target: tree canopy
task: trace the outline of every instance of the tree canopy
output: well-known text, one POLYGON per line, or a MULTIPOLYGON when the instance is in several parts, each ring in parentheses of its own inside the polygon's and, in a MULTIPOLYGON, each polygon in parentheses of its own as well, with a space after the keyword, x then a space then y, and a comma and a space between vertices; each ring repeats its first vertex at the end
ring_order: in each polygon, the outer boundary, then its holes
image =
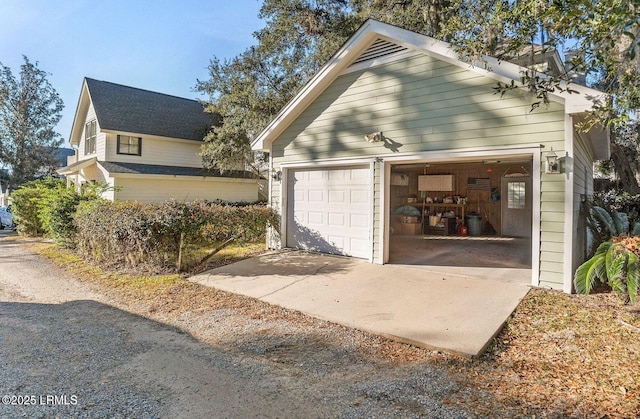
POLYGON ((206 164, 226 170, 250 160, 249 143, 306 82, 357 29, 366 19, 371 18, 450 42, 463 60, 478 62, 485 56, 497 56, 504 59, 521 56, 527 45, 538 44, 543 48, 572 49, 574 53, 565 73, 539 77, 535 70, 523 75, 523 86, 539 97, 541 102, 547 101, 549 93, 570 88, 575 73, 584 73, 589 81, 608 94, 608 100, 597 107, 591 121, 620 127, 633 118, 640 108, 640 87, 639 56, 636 52, 640 43, 640 6, 635 0, 489 0, 485 1, 463 0, 265 0, 259 15, 265 22, 265 27, 254 33, 257 44, 238 56, 224 62, 214 57, 209 68, 210 78, 197 84, 197 89, 210 97, 208 110, 221 114, 222 122, 211 131, 202 153, 206 164))
POLYGON ((39 68, 37 63, 31 63, 25 55, 17 80, 10 68, 0 63, 0 162, 10 171, 10 186, 14 188, 41 175, 42 169, 53 165, 55 154, 51 151, 62 144, 62 137, 54 130, 61 117, 61 113, 64 106, 62 100, 47 79, 48 74, 39 68))

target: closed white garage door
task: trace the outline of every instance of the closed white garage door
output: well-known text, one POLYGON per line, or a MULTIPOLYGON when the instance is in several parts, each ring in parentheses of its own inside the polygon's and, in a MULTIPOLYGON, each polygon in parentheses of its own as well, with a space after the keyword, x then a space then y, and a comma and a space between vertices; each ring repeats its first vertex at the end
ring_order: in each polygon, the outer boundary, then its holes
POLYGON ((288 178, 287 246, 303 249, 369 259, 371 253, 371 225, 372 207, 370 202, 371 178, 369 165, 345 168, 301 169, 290 170, 288 178))

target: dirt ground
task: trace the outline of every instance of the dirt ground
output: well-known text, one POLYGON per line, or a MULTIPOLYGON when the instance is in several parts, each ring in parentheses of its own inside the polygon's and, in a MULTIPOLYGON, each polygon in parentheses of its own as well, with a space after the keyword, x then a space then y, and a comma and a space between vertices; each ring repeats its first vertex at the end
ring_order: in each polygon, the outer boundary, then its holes
MULTIPOLYGON (((447 368, 408 359, 416 349, 294 313, 289 313, 262 303, 239 299, 235 307, 226 301, 220 309, 177 306, 172 309, 153 303, 123 299, 87 282, 80 282, 45 259, 30 252, 13 240, 4 238, 0 243, 0 392, 0 417, 47 417, 51 416, 110 417, 473 417, 471 412, 451 400, 459 399, 467 390, 450 378, 447 368), (378 357, 373 352, 384 350, 385 345, 399 356, 378 357)), ((217 298, 237 298, 220 294, 217 298)))

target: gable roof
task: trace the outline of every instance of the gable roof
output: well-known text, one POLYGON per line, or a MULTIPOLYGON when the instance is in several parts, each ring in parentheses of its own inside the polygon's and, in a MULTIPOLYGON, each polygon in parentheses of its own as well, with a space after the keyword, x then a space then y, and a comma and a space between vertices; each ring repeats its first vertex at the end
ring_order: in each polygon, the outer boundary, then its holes
MULTIPOLYGON (((454 50, 451 44, 417 33, 371 19, 368 19, 309 81, 252 142, 252 149, 257 150, 268 150, 275 139, 338 77, 348 71, 353 71, 373 65, 382 60, 392 57, 400 58, 409 54, 421 53, 504 83, 514 81, 516 85, 521 85, 521 75, 525 68, 513 63, 484 56, 487 66, 492 70, 488 71, 483 63, 465 63, 454 50)), ((557 92, 550 95, 551 100, 564 104, 565 114, 574 114, 583 113, 593 108, 594 102, 605 96, 602 92, 583 86, 571 86, 580 93, 557 92)), ((609 139, 607 130, 597 130, 591 137, 596 153, 602 156, 608 155, 609 139)))
POLYGON ((173 138, 201 141, 212 123, 210 115, 204 112, 204 108, 198 101, 131 87, 85 77, 69 141, 74 142, 74 137, 78 142, 84 123, 82 116, 88 108, 89 99, 93 104, 100 129, 104 131, 114 131, 145 135, 150 135, 173 138))

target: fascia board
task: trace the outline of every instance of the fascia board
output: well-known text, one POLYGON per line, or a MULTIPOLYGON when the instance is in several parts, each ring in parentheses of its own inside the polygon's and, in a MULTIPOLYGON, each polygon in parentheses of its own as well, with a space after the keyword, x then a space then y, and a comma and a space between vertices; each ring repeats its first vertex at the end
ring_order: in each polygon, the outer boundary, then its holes
POLYGON ((91 102, 90 95, 86 81, 84 78, 83 80, 82 86, 75 113, 69 138, 69 143, 73 146, 78 146, 80 142, 80 138, 82 131, 84 123, 81 119, 80 115, 84 113, 88 110, 89 104, 91 102))

